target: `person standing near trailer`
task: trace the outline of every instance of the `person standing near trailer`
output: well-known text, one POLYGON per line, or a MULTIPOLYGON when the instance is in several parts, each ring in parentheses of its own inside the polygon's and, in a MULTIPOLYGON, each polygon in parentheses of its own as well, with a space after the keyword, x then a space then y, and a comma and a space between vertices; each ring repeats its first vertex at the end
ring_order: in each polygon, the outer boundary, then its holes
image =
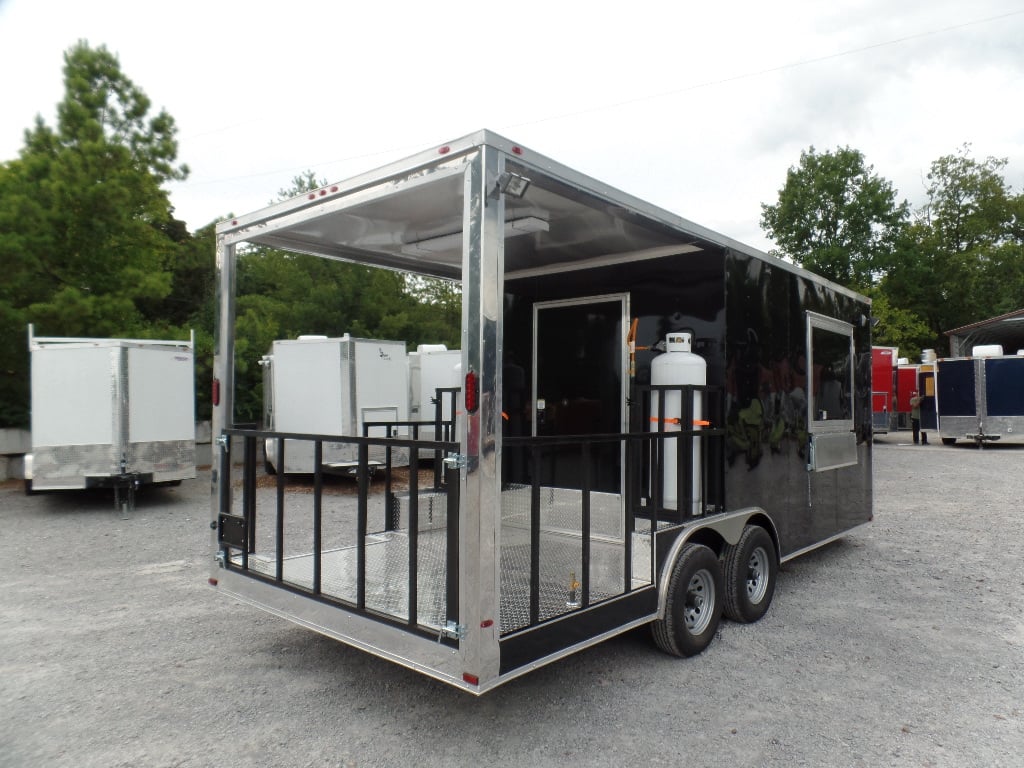
POLYGON ((924 399, 916 389, 911 394, 910 405, 911 403, 911 421, 913 433, 913 441, 914 445, 921 444, 927 445, 927 434, 921 431, 921 404, 924 399))

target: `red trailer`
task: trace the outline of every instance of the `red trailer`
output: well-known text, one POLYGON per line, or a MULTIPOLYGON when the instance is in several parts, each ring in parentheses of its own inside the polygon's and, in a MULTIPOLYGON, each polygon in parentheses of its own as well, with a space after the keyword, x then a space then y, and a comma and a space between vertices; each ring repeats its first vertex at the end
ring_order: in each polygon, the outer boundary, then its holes
POLYGON ((898 349, 894 347, 872 346, 872 418, 873 432, 883 434, 896 429, 896 413, 895 409, 896 379, 895 375, 898 349))

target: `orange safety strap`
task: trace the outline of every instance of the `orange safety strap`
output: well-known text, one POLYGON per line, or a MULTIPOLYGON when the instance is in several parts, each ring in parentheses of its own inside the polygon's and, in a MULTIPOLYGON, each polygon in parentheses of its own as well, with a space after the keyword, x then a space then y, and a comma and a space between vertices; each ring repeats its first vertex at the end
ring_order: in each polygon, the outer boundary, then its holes
MULTIPOLYGON (((695 426, 706 427, 710 427, 711 421, 694 419, 692 423, 695 426)), ((681 424, 681 418, 667 418, 663 420, 667 424, 681 424)), ((656 423, 660 420, 656 417, 651 416, 650 419, 651 422, 656 423)))

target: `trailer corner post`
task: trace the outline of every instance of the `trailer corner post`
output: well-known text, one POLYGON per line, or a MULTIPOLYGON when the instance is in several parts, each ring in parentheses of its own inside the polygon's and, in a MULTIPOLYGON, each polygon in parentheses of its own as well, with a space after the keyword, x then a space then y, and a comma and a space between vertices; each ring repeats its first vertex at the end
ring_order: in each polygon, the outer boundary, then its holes
POLYGON ((487 196, 503 165, 499 152, 486 146, 468 166, 465 178, 463 277, 463 375, 475 372, 479 390, 476 412, 464 414, 465 423, 460 429, 468 459, 463 478, 459 571, 459 614, 464 633, 461 643, 465 682, 483 687, 498 678, 500 670, 499 628, 500 596, 500 523, 501 519, 500 468, 501 420, 499 346, 502 335, 502 322, 504 198, 487 196))
MULTIPOLYGON (((227 513, 231 507, 231 489, 219 469, 229 465, 219 460, 219 450, 230 456, 230 438, 226 438, 227 442, 222 442, 224 430, 233 426, 234 364, 232 351, 234 346, 236 246, 233 239, 230 243, 225 235, 218 233, 215 264, 217 276, 215 283, 217 312, 214 325, 212 384, 214 390, 211 419, 211 492, 212 520, 215 524, 221 509, 227 513)), ((216 553, 218 546, 218 535, 214 524, 213 537, 213 548, 216 553)))

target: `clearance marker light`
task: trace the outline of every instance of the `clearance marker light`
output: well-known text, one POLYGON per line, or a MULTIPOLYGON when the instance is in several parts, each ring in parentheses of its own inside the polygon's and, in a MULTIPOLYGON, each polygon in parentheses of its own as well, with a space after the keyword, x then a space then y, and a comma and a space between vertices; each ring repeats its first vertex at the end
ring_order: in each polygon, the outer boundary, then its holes
POLYGON ((214 378, 212 382, 212 402, 214 406, 219 406, 220 402, 220 383, 219 378, 214 378))
POLYGON ((465 404, 467 413, 475 413, 478 407, 478 398, 479 394, 478 381, 476 372, 470 369, 465 376, 465 404))
POLYGON ((472 685, 477 686, 479 685, 479 676, 466 672, 464 672, 462 677, 464 681, 472 685))

